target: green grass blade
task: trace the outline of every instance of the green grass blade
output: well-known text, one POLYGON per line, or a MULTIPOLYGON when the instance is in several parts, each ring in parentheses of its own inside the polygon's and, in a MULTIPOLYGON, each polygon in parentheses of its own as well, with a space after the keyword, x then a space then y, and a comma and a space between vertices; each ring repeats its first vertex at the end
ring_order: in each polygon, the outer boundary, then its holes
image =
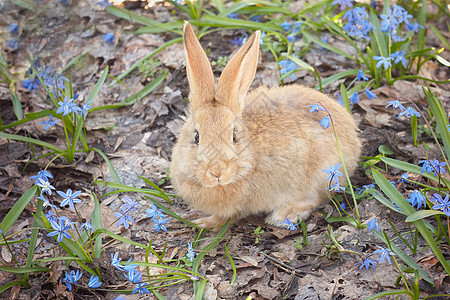
POLYGON ((411 117, 411 131, 413 139, 413 143, 416 147, 418 146, 418 142, 417 137, 418 137, 417 116, 416 117, 415 115, 411 117))
POLYGON ((412 222, 426 218, 430 216, 439 215, 444 215, 446 214, 442 211, 432 210, 420 210, 422 211, 418 211, 408 216, 405 221, 408 222, 412 222))
POLYGON ((33 144, 36 145, 55 151, 55 152, 60 154, 65 152, 65 151, 52 144, 35 139, 12 134, 8 134, 6 133, 0 132, 0 138, 2 138, 20 141, 33 144))
POLYGON ((155 184, 146 178, 141 176, 138 177, 140 178, 145 181, 145 182, 151 186, 160 193, 162 198, 166 200, 168 203, 173 204, 169 197, 166 194, 163 190, 162 190, 155 184))
POLYGON ((18 95, 15 91, 11 91, 11 98, 13 106, 13 109, 17 119, 19 120, 23 118, 22 104, 18 95))
POLYGON ((52 269, 44 267, 24 267, 18 268, 14 267, 0 266, 0 270, 3 271, 16 274, 22 274, 34 272, 48 272, 52 269))
POLYGON ((375 190, 372 191, 372 196, 381 203, 393 211, 397 212, 401 214, 406 215, 404 212, 395 207, 393 203, 384 197, 379 191, 375 190))
POLYGON ((25 208, 35 195, 37 190, 37 186, 33 186, 23 194, 17 201, 5 216, 0 224, 1 229, 5 235, 11 227, 16 221, 25 208))
POLYGON ((370 12, 370 20, 373 26, 373 31, 375 35, 373 38, 375 39, 375 43, 377 46, 380 55, 384 57, 388 57, 389 55, 389 50, 387 44, 387 38, 384 32, 381 32, 380 27, 380 25, 378 17, 375 12, 372 9, 370 12))
MULTIPOLYGON (((322 80, 322 88, 326 87, 327 86, 332 83, 333 83, 340 79, 350 76, 356 76, 358 72, 358 69, 352 69, 354 70, 349 70, 337 73, 322 80)), ((319 85, 317 85, 314 87, 317 91, 319 89, 319 85)))
POLYGON ((107 77, 109 69, 109 65, 108 67, 107 65, 101 76, 92 90, 88 96, 86 100, 87 103, 90 100, 95 100, 107 77))
POLYGON ((347 110, 351 115, 351 110, 349 100, 347 91, 343 83, 340 84, 340 89, 341 99, 345 108, 347 109, 347 110))
POLYGON ((356 60, 356 57, 349 54, 329 44, 322 41, 316 36, 312 34, 307 31, 303 31, 302 33, 304 37, 316 44, 320 45, 320 46, 333 52, 337 53, 346 57, 354 61, 356 60))
MULTIPOLYGON (((388 165, 404 171, 409 172, 420 175, 427 178, 437 182, 440 180, 436 177, 435 177, 431 174, 425 173, 427 172, 421 173, 421 167, 402 161, 390 158, 384 157, 380 157, 380 160, 387 164, 388 165)), ((439 179, 445 182, 448 185, 450 185, 450 181, 447 180, 443 178, 439 179)))
POLYGON ((304 61, 294 56, 290 56, 289 59, 296 63, 298 65, 303 69, 305 69, 312 73, 314 73, 314 68, 312 66, 308 64, 304 61))
POLYGON ((56 114, 55 111, 51 110, 42 110, 42 111, 30 113, 25 114, 25 117, 19 120, 12 123, 6 125, 0 126, 0 130, 2 130, 14 127, 25 123, 34 120, 41 118, 46 117, 50 114, 52 114, 55 118, 56 114))
POLYGON ((147 249, 147 246, 123 237, 119 235, 115 234, 108 230, 104 229, 97 229, 94 233, 93 235, 95 238, 102 233, 103 233, 109 236, 114 239, 128 244, 133 245, 140 248, 147 249))
POLYGON ((128 69, 115 79, 112 83, 108 85, 108 88, 112 87, 116 83, 121 80, 137 68, 145 61, 149 59, 161 51, 170 46, 183 40, 182 38, 177 38, 172 40, 171 40, 156 49, 146 56, 142 58, 135 63, 128 69))
POLYGON ((168 71, 166 71, 151 82, 146 85, 143 89, 124 100, 116 104, 111 105, 107 105, 99 107, 92 108, 90 111, 91 112, 104 109, 119 108, 119 107, 128 106, 133 104, 146 96, 158 87, 164 80, 168 73, 168 71))
MULTIPOLYGON (((91 223, 95 232, 97 229, 101 229, 103 227, 102 224, 101 209, 98 197, 95 193, 93 193, 94 203, 94 209, 91 216, 91 223)), ((99 235, 95 240, 94 245, 94 249, 95 253, 94 257, 98 259, 101 255, 102 237, 102 235, 99 235)))
POLYGON ((196 289, 194 289, 195 297, 194 299, 197 300, 202 300, 203 298, 205 288, 207 281, 208 280, 205 279, 201 280, 199 284, 198 284, 196 289))
POLYGON ((120 192, 133 192, 142 193, 150 195, 164 199, 164 195, 163 197, 157 190, 139 188, 131 187, 126 185, 110 182, 106 182, 99 180, 96 181, 94 181, 94 184, 102 185, 102 186, 106 184, 106 186, 120 190, 120 192))
MULTIPOLYGON (((28 245, 28 253, 26 261, 26 267, 31 267, 34 257, 35 249, 36 247, 39 230, 37 222, 34 219, 32 228, 33 227, 31 235, 29 244, 28 245)), ((42 216, 43 201, 40 199, 38 199, 37 203, 35 216, 42 216)))
POLYGON ((427 2, 426 0, 422 0, 422 6, 418 14, 417 18, 417 22, 424 27, 420 27, 418 28, 417 39, 417 46, 419 50, 424 48, 425 46, 425 34, 426 18, 427 2))
MULTIPOLYGON (((386 195, 386 196, 397 204, 403 212, 405 212, 408 216, 414 213, 415 209, 411 206, 398 190, 392 186, 392 184, 378 171, 372 168, 372 175, 375 181, 380 188, 386 195)), ((444 257, 442 253, 428 228, 426 226, 423 220, 418 220, 413 222, 412 222, 417 229, 428 244, 433 252, 440 262, 445 269, 446 273, 450 275, 450 266, 444 257)))
POLYGON ((221 27, 230 28, 243 28, 255 30, 263 30, 267 32, 283 32, 283 28, 280 26, 274 25, 267 23, 262 23, 244 20, 240 20, 217 16, 205 15, 202 20, 198 21, 194 20, 190 20, 191 24, 201 26, 221 27))
POLYGON ((120 178, 119 177, 114 167, 109 159, 104 152, 99 149, 95 148, 90 148, 89 151, 92 150, 98 153, 105 161, 110 171, 111 175, 113 179, 117 184, 121 184, 120 178))
POLYGON ((445 46, 448 50, 450 47, 448 41, 446 39, 439 30, 434 25, 430 24, 429 25, 431 29, 436 35, 439 39, 445 46))
POLYGON ((397 289, 399 290, 384 291, 371 296, 364 299, 365 300, 370 300, 379 299, 379 298, 388 296, 393 295, 399 295, 403 294, 410 295, 410 292, 406 291, 408 290, 401 289, 397 289))
POLYGON ((10 282, 0 287, 0 294, 12 287, 17 285, 21 285, 25 286, 27 285, 23 282, 25 281, 12 281, 14 282, 10 282))

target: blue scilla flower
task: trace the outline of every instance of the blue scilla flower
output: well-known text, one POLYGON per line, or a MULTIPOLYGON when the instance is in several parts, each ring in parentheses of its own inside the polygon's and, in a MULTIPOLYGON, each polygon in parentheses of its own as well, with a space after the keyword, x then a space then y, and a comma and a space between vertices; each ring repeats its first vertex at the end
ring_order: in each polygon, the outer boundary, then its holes
POLYGON ((82 224, 79 228, 79 230, 81 233, 84 229, 85 230, 88 232, 93 232, 94 230, 93 225, 88 221, 86 221, 86 222, 82 224))
POLYGON ((325 130, 331 125, 331 120, 329 115, 326 116, 322 119, 319 121, 320 126, 325 130))
POLYGON ((334 166, 330 164, 329 169, 325 169, 324 168, 323 173, 328 174, 327 179, 328 182, 331 182, 331 180, 334 180, 335 183, 339 183, 339 178, 337 177, 342 177, 343 175, 339 170, 341 163, 339 163, 334 166))
POLYGON ((332 2, 332 6, 333 5, 339 4, 340 5, 340 9, 341 11, 348 7, 349 8, 353 7, 353 3, 352 2, 354 1, 350 0, 335 0, 332 2))
POLYGON ((58 222, 48 220, 54 230, 46 235, 49 236, 57 236, 57 239, 58 243, 61 243, 65 237, 69 239, 71 239, 71 235, 67 232, 70 228, 70 226, 67 226, 62 219, 59 219, 58 222))
POLYGON ((344 14, 343 19, 349 21, 343 26, 343 30, 352 36, 365 39, 370 41, 370 37, 368 35, 373 26, 370 22, 369 15, 364 7, 356 7, 350 10, 349 10, 344 14))
POLYGON ((239 13, 231 13, 227 15, 229 17, 227 18, 235 19, 239 19, 239 13))
POLYGON ((403 111, 407 109, 401 104, 399 100, 395 100, 393 101, 386 102, 388 103, 385 108, 387 109, 390 105, 391 106, 395 109, 396 109, 400 108, 402 112, 403 111))
POLYGON ((50 127, 54 126, 57 123, 61 121, 57 119, 54 122, 53 117, 50 113, 49 116, 49 120, 41 122, 38 122, 38 124, 40 124, 45 125, 44 129, 45 131, 50 127))
POLYGON ((78 269, 76 273, 73 270, 69 273, 65 272, 65 278, 62 279, 63 283, 65 283, 69 290, 70 291, 72 291, 72 284, 77 284, 77 281, 82 278, 82 273, 80 273, 78 269))
POLYGON ((359 195, 365 191, 370 191, 370 189, 375 189, 375 185, 374 183, 370 183, 372 184, 364 185, 358 190, 358 195, 359 195))
POLYGON ((281 225, 285 226, 287 230, 294 231, 298 230, 298 225, 301 223, 294 224, 289 218, 285 218, 287 219, 282 222, 281 221, 281 225))
POLYGON ((130 223, 135 223, 135 220, 129 215, 129 211, 125 209, 122 208, 122 213, 117 213, 119 212, 114 213, 114 217, 115 215, 118 219, 117 223, 117 227, 120 227, 123 223, 123 227, 124 225, 125 229, 128 229, 130 225, 130 223))
POLYGON ((111 265, 116 268, 122 271, 124 270, 124 268, 122 264, 120 264, 120 263, 122 259, 117 256, 119 256, 119 252, 115 252, 117 253, 111 253, 111 265))
MULTIPOLYGON (((294 62, 292 60, 286 59, 281 61, 277 63, 284 68, 280 69, 280 74, 285 74, 298 69, 298 65, 294 62)), ((289 75, 291 79, 294 80, 296 79, 295 75, 293 73, 289 75)))
POLYGON ((64 116, 65 116, 72 112, 73 113, 78 114, 81 112, 81 108, 79 107, 74 103, 73 102, 74 98, 69 99, 67 98, 69 97, 65 96, 63 101, 59 101, 58 104, 59 106, 56 112, 57 114, 61 114, 64 116))
POLYGON ((406 110, 400 113, 399 113, 398 117, 400 117, 404 115, 405 116, 409 118, 413 116, 421 117, 420 116, 421 114, 413 109, 412 107, 408 107, 407 109, 406 107, 406 110))
POLYGON ((26 88, 29 91, 34 90, 38 90, 40 85, 40 81, 36 78, 34 79, 26 79, 22 81, 22 87, 26 88))
POLYGON ((260 37, 259 43, 262 47, 263 43, 263 38, 264 38, 266 33, 264 32, 266 31, 262 31, 260 37))
POLYGON ((147 282, 143 282, 141 283, 135 284, 135 288, 133 289, 132 294, 134 294, 138 293, 142 295, 145 294, 150 294, 150 291, 145 287, 149 284, 147 282))
POLYGON ((18 33, 18 31, 19 27, 17 23, 13 22, 11 23, 7 26, 7 30, 12 33, 17 35, 18 33))
POLYGON ((356 266, 360 265, 359 270, 360 270, 364 267, 367 269, 365 270, 370 270, 368 269, 372 266, 375 271, 376 266, 375 264, 379 262, 377 260, 373 260, 369 258, 365 258, 362 262, 357 263, 356 266))
POLYGON ((54 214, 52 210, 51 210, 46 214, 45 215, 45 216, 49 222, 58 222, 58 217, 54 214))
POLYGON ((285 30, 283 31, 290 31, 292 27, 292 24, 289 22, 284 22, 279 25, 285 30))
POLYGON ((81 113, 83 114, 84 118, 86 118, 88 113, 91 108, 90 104, 91 105, 93 101, 94 100, 90 100, 84 104, 83 105, 81 108, 81 113))
POLYGON ((193 261, 194 260, 196 256, 196 252, 194 250, 192 246, 192 243, 188 243, 188 249, 186 255, 187 259, 188 258, 192 263, 193 261))
POLYGON ((335 184, 327 188, 330 192, 341 193, 341 192, 345 192, 346 188, 342 186, 341 187, 339 183, 335 183, 335 184))
POLYGON ((18 39, 16 38, 12 38, 14 39, 8 39, 7 42, 8 42, 7 47, 11 48, 13 51, 17 51, 20 47, 20 43, 18 39))
POLYGON ((319 110, 324 111, 326 111, 325 108, 322 107, 319 103, 320 102, 318 102, 313 105, 308 105, 305 107, 311 107, 311 110, 310 108, 309 113, 315 112, 319 112, 319 110))
POLYGON ((114 40, 115 36, 114 33, 108 32, 102 35, 103 41, 107 43, 114 44, 114 40))
POLYGON ((378 61, 376 65, 376 68, 378 68, 382 65, 384 66, 385 70, 392 66, 391 61, 392 58, 390 57, 377 56, 373 56, 373 59, 376 61, 378 61))
POLYGON ((244 36, 246 37, 236 36, 232 39, 229 40, 229 42, 237 46, 241 46, 245 43, 247 39, 247 35, 244 36))
POLYGON ((364 74, 362 70, 360 69, 357 74, 357 80, 360 81, 362 80, 367 81, 369 80, 364 74))
POLYGON ((261 20, 263 17, 263 15, 255 15, 251 17, 250 18, 249 20, 253 22, 261 22, 261 20))
POLYGON ((397 51, 391 54, 390 57, 394 60, 394 64, 396 64, 400 62, 402 62, 402 64, 405 68, 407 63, 407 62, 404 56, 406 52, 404 51, 406 50, 401 50, 403 51, 397 51))
POLYGON ((41 188, 42 193, 48 193, 46 194, 50 195, 52 194, 52 190, 56 189, 50 184, 48 180, 43 180, 42 178, 38 178, 37 181, 38 182, 34 184, 38 186, 41 188))
POLYGON ((420 25, 420 24, 416 22, 413 24, 407 24, 407 30, 411 31, 415 33, 418 33, 418 29, 420 28, 424 29, 424 26, 420 25))
POLYGON ((135 284, 137 283, 141 283, 142 281, 142 273, 134 269, 129 269, 129 271, 123 275, 129 280, 129 281, 135 284))
POLYGON ((65 193, 61 191, 57 191, 57 194, 64 198, 63 199, 60 205, 60 207, 65 207, 63 206, 69 205, 70 208, 73 212, 75 209, 74 204, 77 203, 81 203, 81 200, 77 198, 81 193, 81 191, 77 191, 73 192, 71 191, 73 190, 69 189, 65 193))
POLYGON ((298 34, 300 33, 302 22, 300 21, 296 21, 295 23, 294 21, 293 27, 291 32, 288 36, 287 38, 289 42, 294 42, 292 41, 297 40, 299 39, 298 34))
POLYGON ((125 210, 128 210, 130 214, 131 213, 134 213, 136 208, 137 208, 139 204, 134 196, 132 197, 133 199, 127 196, 125 196, 124 199, 125 203, 120 206, 125 210))
POLYGON ((372 99, 377 97, 377 95, 368 89, 365 89, 365 91, 366 95, 369 100, 373 100, 372 99))
POLYGON ((450 217, 450 205, 449 196, 447 193, 444 199, 442 196, 438 194, 434 194, 431 200, 435 203, 433 207, 432 208, 436 210, 442 210, 446 216, 450 217))
POLYGON ((42 170, 42 169, 37 173, 39 174, 30 177, 30 178, 28 179, 35 180, 35 185, 37 185, 38 181, 38 179, 41 179, 45 181, 50 181, 47 179, 52 178, 53 178, 52 174, 48 171, 46 170, 42 170))
POLYGON ((92 275, 91 275, 88 285, 91 288, 97 288, 101 286, 102 284, 102 282, 100 281, 98 276, 92 275))
POLYGON ((145 212, 147 213, 147 217, 150 218, 158 218, 160 217, 165 218, 166 216, 163 211, 163 210, 158 208, 156 205, 152 204, 150 209, 146 209, 145 212))
POLYGON ((376 218, 373 219, 368 222, 368 229, 369 231, 376 230, 378 234, 380 231, 380 227, 376 219, 376 218))
POLYGON ((388 248, 386 248, 386 249, 380 246, 377 247, 380 248, 376 250, 372 253, 375 254, 380 253, 381 255, 379 262, 380 263, 381 263, 386 259, 389 264, 391 264, 390 256, 395 256, 397 255, 388 248))
POLYGON ((159 232, 159 230, 167 231, 167 229, 165 225, 169 220, 170 219, 163 219, 161 216, 158 220, 158 218, 153 218, 153 220, 155 223, 156 224, 152 227, 154 228, 156 232, 159 232))
POLYGON ((359 96, 357 92, 356 92, 352 94, 349 99, 353 105, 354 104, 361 102, 360 101, 360 100, 359 96))
POLYGON ((410 182, 406 179, 409 177, 407 173, 404 173, 404 175, 403 173, 398 181, 399 183, 403 182, 404 183, 408 183, 410 182))
POLYGON ((414 190, 412 194, 408 197, 407 201, 414 207, 417 206, 417 209, 420 209, 422 206, 426 207, 426 197, 421 193, 417 190, 414 190))

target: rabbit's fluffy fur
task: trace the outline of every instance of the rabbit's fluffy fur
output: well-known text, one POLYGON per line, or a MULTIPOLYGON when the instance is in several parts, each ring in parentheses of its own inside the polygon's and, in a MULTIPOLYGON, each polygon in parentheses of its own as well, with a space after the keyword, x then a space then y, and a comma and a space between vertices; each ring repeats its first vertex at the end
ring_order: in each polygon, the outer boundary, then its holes
POLYGON ((188 79, 191 87, 190 102, 190 115, 185 122, 172 153, 171 176, 174 189, 193 207, 212 216, 196 220, 200 226, 210 228, 225 222, 229 217, 233 221, 252 214, 267 213, 266 223, 276 226, 282 226, 282 222, 288 218, 294 222, 306 219, 328 196, 326 176, 323 170, 341 162, 332 126, 325 131, 318 122, 328 114, 322 111, 310 113, 306 106, 319 102, 331 115, 335 126, 347 170, 351 174, 357 166, 361 145, 357 135, 357 128, 351 115, 334 100, 315 90, 299 85, 272 88, 260 87, 246 94, 255 74, 259 51, 259 31, 255 32, 229 62, 222 73, 216 88, 210 64, 190 24, 186 22, 184 32, 188 79))

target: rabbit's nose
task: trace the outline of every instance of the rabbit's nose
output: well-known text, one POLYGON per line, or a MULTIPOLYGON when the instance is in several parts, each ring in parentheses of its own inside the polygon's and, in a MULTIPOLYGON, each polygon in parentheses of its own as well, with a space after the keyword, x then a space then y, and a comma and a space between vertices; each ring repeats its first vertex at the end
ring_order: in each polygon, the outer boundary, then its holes
POLYGON ((212 175, 218 179, 220 178, 220 171, 218 169, 214 170, 212 170, 210 169, 209 171, 212 175))

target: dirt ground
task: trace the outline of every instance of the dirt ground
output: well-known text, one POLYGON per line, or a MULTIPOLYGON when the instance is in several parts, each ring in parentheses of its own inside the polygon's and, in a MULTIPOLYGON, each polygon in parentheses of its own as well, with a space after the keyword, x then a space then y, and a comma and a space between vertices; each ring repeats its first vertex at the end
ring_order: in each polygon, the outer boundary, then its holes
MULTIPOLYGON (((330 253, 331 242, 326 233, 331 230, 343 248, 369 254, 384 244, 367 229, 358 229, 346 223, 328 224, 325 217, 338 214, 332 203, 326 203, 307 220, 308 242, 300 251, 295 245, 301 233, 264 225, 264 216, 250 216, 231 226, 219 246, 205 256, 199 271, 208 279, 204 299, 244 299, 249 296, 258 299, 362 299, 378 292, 399 288, 395 284, 399 272, 391 265, 382 262, 373 270, 360 270, 356 265, 360 258, 349 254, 330 253), (224 245, 232 255, 237 269, 236 281, 231 285, 232 270, 224 245), (264 231, 256 244, 254 230, 260 226, 264 231)), ((120 83, 108 88, 109 78, 92 106, 96 107, 119 102, 140 90, 164 70, 170 73, 156 90, 133 105, 117 109, 100 110, 89 114, 86 123, 89 144, 107 153, 123 184, 139 188, 147 186, 139 175, 159 184, 166 192, 172 192, 168 171, 171 151, 187 111, 188 82, 186 76, 182 43, 176 43, 153 57, 161 63, 154 77, 145 70, 131 73, 120 83)), ((70 70, 76 91, 82 99, 87 96, 108 64, 111 75, 118 76, 138 60, 177 35, 172 33, 132 35, 136 25, 114 17, 88 1, 72 1, 66 6, 54 1, 39 1, 52 8, 35 12, 12 5, 2 7, 2 32, 11 21, 19 23, 20 49, 2 48, 12 73, 22 76, 30 66, 29 59, 38 55, 58 71, 77 56, 86 53, 70 70), (114 44, 104 42, 101 35, 107 32, 115 32, 114 44), (93 27, 92 34, 86 38, 80 34, 93 27)), ((412 146, 409 119, 399 119, 391 109, 385 109, 386 102, 402 97, 408 98, 425 111, 426 103, 421 87, 423 82, 398 81, 392 86, 385 85, 372 91, 379 96, 370 101, 365 98, 353 107, 353 116, 358 121, 364 156, 376 156, 380 145, 385 145, 393 151, 392 157, 416 164, 427 155, 423 143, 429 145, 428 156, 439 153, 431 137, 421 132, 419 147, 412 146)), ((29 144, 1 139, 0 147, 0 218, 4 217, 18 198, 34 184, 29 178, 47 165, 52 157, 43 157, 26 164, 30 159, 50 151, 39 147, 30 148, 29 144)), ((59 158, 53 161, 49 168, 53 175, 52 185, 59 190, 81 190, 83 202, 78 206, 81 217, 88 219, 93 209, 93 180, 112 180, 106 165, 96 154, 79 152, 71 165, 59 158)), ((112 226, 111 230, 137 242, 147 244, 152 240, 154 249, 159 252, 166 246, 166 259, 184 257, 188 242, 193 242, 198 230, 175 220, 167 223, 167 232, 154 232, 152 220, 146 217, 145 210, 152 204, 141 194, 135 194, 140 203, 135 215, 137 223, 126 230, 112 226)), ((110 292, 93 292, 79 287, 70 293, 61 281, 70 266, 54 262, 49 273, 38 273, 31 277, 29 289, 14 287, 0 295, 4 299, 114 299, 117 295, 110 292)), ((436 288, 421 280, 421 296, 432 293, 450 293, 450 282, 436 258, 423 240, 419 240, 419 252, 414 256, 398 238, 395 243, 418 263, 436 283, 436 288)), ((110 253, 119 251, 124 259, 143 261, 145 254, 141 249, 105 237, 106 250, 97 264, 103 274, 105 287, 126 289, 127 281, 110 263, 110 253)), ((401 233, 409 230, 403 216, 386 208, 370 197, 364 197, 358 206, 364 224, 375 216, 391 238, 395 234, 387 221, 390 220, 401 233)), ((318 69, 323 77, 356 67, 350 60, 331 52, 313 47, 303 59, 318 69)), ((223 30, 202 39, 203 48, 208 48, 211 62, 234 53, 238 47, 228 42, 233 36, 245 34, 245 30, 223 30)), ((36 120, 7 130, 7 132, 35 138, 63 146, 61 123, 46 131, 36 120)), ((262 84, 272 86, 279 84, 279 75, 276 64, 269 53, 263 53, 251 89, 262 84)), ((146 9, 143 2, 124 2, 125 7, 136 13, 165 22, 182 15, 172 7, 160 5, 146 9)), ((16 84, 25 113, 54 108, 38 91, 30 91, 16 84)), ((112 223, 122 203, 123 195, 112 194, 101 198, 103 224, 112 223)), ((0 83, 0 114, 4 125, 15 121, 8 84, 0 83)), ((188 282, 159 290, 168 299, 193 299, 192 282, 188 282)), ((421 70, 421 75, 438 80, 449 79, 449 70, 431 59, 421 70)), ((9 232, 17 232, 31 227, 37 203, 33 200, 9 232)), ((35 259, 51 257, 56 246, 55 240, 40 234, 35 259)), ((202 214, 190 208, 179 198, 173 198, 174 205, 168 207, 185 219, 193 220, 202 214)), ((432 91, 438 94, 448 110, 450 103, 450 84, 431 85, 432 91)), ((305 70, 296 73, 296 82, 313 87, 316 83, 314 77, 305 70)), ((18 260, 23 263, 28 252, 27 242, 11 245, 18 260)), ((359 169, 351 180, 358 187, 372 182, 363 169, 359 169)), ((330 37, 329 43, 348 53, 354 51, 343 42, 330 37)), ((16 280, 18 276, 0 271, 0 285, 16 280)), ((326 87, 324 92, 335 98, 341 79, 326 87)), ((427 46, 441 47, 439 40, 429 31, 427 46)), ((8 265, 13 266, 6 248, 1 246, 1 259, 8 265)), ((397 181, 403 173, 399 170, 389 169, 388 178, 397 181)), ((100 195, 112 190, 97 185, 95 192, 100 195)), ((450 258, 449 246, 440 245, 445 257, 450 258)), ((24 230, 15 239, 29 238, 30 231, 24 230)), ((397 187, 402 192, 410 191, 411 187, 404 184, 397 187)), ((445 32, 445 21, 433 24, 445 32)), ((74 217, 72 210, 64 209, 63 215, 74 217)), ((137 299, 144 296, 126 295, 123 299, 137 299)), ((213 232, 204 232, 203 237, 215 237, 213 232)), ((449 52, 445 51, 440 55, 449 60, 449 52)), ((210 241, 206 239, 200 243, 200 249, 210 241)), ((301 38, 295 46, 300 48, 304 42, 301 38)), ((216 76, 221 73, 217 65, 214 69, 216 76)), ((85 275, 81 282, 86 286, 88 281, 85 275)))

